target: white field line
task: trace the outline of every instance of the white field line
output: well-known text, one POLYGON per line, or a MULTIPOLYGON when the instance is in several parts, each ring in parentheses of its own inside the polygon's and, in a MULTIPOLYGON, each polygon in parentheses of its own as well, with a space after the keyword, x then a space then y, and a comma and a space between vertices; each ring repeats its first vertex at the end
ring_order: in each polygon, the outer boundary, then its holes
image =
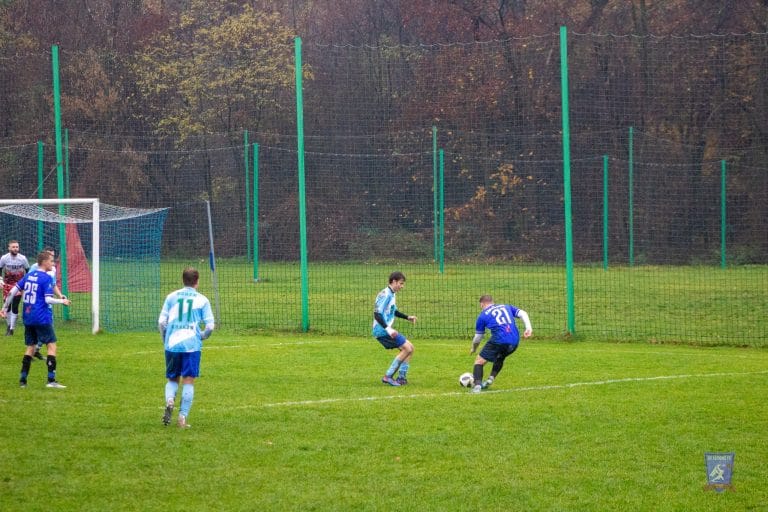
MULTIPOLYGON (((506 389, 487 390, 477 395, 471 393, 467 390, 439 393, 431 393, 403 394, 380 396, 332 398, 298 401, 292 401, 258 404, 250 404, 232 407, 227 410, 260 408, 309 406, 341 403, 348 402, 373 402, 386 400, 405 399, 439 398, 455 396, 473 397, 494 394, 501 394, 558 390, 563 390, 582 387, 627 383, 637 383, 670 380, 747 376, 768 374, 768 370, 749 372, 722 372, 695 374, 664 375, 645 377, 632 377, 560 384, 521 387, 506 389)), ((0 399, 0 403, 8 403, 16 400, 0 399)), ((89 406, 106 406, 106 404, 89 404, 89 406)), ((204 408, 207 412, 216 408, 204 408)), ((151 406, 153 409, 162 407, 151 406)), ((45 402, 55 403, 50 400, 45 402)))
MULTIPOLYGON (((707 378, 742 376, 768 374, 768 370, 752 372, 724 372, 697 374, 666 375, 646 377, 633 377, 561 384, 522 387, 507 389, 483 391, 480 395, 561 390, 591 386, 598 386, 625 383, 638 383, 656 381, 707 378)), ((352 402, 371 402, 384 400, 403 399, 437 398, 461 395, 468 396, 476 396, 467 390, 457 392, 431 393, 360 397, 331 398, 314 400, 278 402, 251 406, 245 405, 238 408, 267 407, 283 407, 306 406, 352 402)))

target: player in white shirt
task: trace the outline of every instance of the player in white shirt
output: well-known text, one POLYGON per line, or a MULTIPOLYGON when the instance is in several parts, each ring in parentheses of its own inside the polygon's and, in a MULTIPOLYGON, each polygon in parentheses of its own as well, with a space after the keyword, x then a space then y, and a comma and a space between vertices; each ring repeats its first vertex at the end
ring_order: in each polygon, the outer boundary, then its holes
MULTIPOLYGON (((0 273, 2 274, 3 292, 3 300, 5 300, 9 293, 14 287, 17 282, 23 278, 30 266, 26 257, 19 253, 19 242, 16 240, 10 240, 8 244, 8 252, 0 258, 0 273)), ((10 308, 7 314, 7 325, 6 336, 13 335, 16 322, 18 316, 19 306, 21 299, 21 293, 13 298, 10 308)))

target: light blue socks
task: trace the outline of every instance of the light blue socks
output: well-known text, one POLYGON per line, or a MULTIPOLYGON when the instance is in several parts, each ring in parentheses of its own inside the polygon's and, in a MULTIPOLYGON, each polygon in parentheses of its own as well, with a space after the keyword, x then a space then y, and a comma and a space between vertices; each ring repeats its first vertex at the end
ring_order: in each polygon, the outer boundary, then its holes
POLYGON ((169 400, 175 400, 176 394, 179 386, 178 382, 172 381, 167 381, 165 389, 165 393, 166 405, 169 400))
POLYGON ((396 373, 398 369, 401 365, 401 361, 395 357, 386 373, 386 376, 391 377, 396 373))
POLYGON ((409 368, 409 364, 407 361, 403 361, 405 362, 402 362, 399 368, 399 377, 403 379, 407 379, 407 373, 409 368))
POLYGON ((182 416, 187 417, 191 408, 194 396, 194 384, 184 384, 182 388, 182 399, 180 408, 179 413, 182 416))

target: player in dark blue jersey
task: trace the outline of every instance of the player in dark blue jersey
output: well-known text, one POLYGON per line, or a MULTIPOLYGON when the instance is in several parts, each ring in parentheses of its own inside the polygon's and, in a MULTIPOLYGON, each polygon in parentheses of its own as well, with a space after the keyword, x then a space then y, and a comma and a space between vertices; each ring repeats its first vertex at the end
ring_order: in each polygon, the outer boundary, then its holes
POLYGON ((527 312, 512 305, 500 304, 495 304, 491 295, 482 295, 479 300, 481 311, 476 321, 475 335, 472 342, 471 354, 475 353, 485 334, 486 329, 491 332, 491 336, 475 360, 473 371, 474 385, 471 392, 477 393, 491 385, 503 366, 505 358, 517 350, 520 337, 514 318, 520 318, 525 325, 524 337, 529 338, 532 334, 532 328, 527 312), (492 370, 488 379, 483 383, 483 373, 484 365, 489 361, 493 363, 492 370))
POLYGON ((393 386, 407 385, 407 375, 410 361, 414 351, 414 345, 392 327, 395 317, 405 319, 415 324, 417 320, 417 316, 410 316, 400 312, 396 306, 395 294, 405 286, 405 276, 402 272, 397 271, 390 273, 388 286, 377 295, 375 302, 373 316, 372 334, 386 350, 398 348, 398 353, 391 363, 382 379, 383 383, 393 386), (394 378, 395 372, 399 375, 397 379, 394 378))
MULTIPOLYGON (((54 259, 54 263, 51 268, 47 273, 47 274, 51 276, 54 282, 54 295, 59 298, 66 298, 61 292, 57 284, 57 272, 55 264, 55 260, 56 256, 55 251, 52 247, 45 247, 42 251, 50 252, 54 259)), ((37 348, 34 354, 34 358, 42 360, 44 359, 40 351, 42 348, 42 343, 38 342, 37 348)), ((39 268, 37 263, 34 263, 30 268, 28 272, 31 272, 39 268)))
POLYGON ((50 252, 42 251, 37 258, 38 269, 23 276, 13 287, 9 292, 2 309, 0 315, 5 318, 17 292, 21 291, 21 302, 23 306, 23 320, 25 327, 25 342, 26 348, 22 363, 20 378, 20 387, 27 387, 27 380, 33 355, 39 341, 47 345, 47 355, 48 379, 47 388, 65 388, 56 379, 57 357, 57 340, 53 327, 53 317, 52 304, 59 304, 70 305, 71 301, 66 298, 60 299, 54 298, 54 290, 55 282, 47 272, 51 270, 54 262, 53 256, 50 252))

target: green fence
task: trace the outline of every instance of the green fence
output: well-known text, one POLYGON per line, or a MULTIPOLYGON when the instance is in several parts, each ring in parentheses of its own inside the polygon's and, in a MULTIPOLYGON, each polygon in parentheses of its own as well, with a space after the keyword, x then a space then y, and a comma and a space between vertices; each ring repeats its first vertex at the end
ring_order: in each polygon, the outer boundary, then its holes
MULTIPOLYGON (((207 200, 212 208, 221 325, 228 328, 310 331, 368 336, 373 298, 393 269, 405 271, 409 282, 397 301, 402 309, 421 318, 409 336, 470 338, 480 293, 528 309, 538 336, 575 336, 596 339, 766 346, 768 334, 760 319, 768 309, 768 236, 763 224, 768 209, 767 144, 760 130, 768 116, 766 35, 664 38, 632 38, 568 33, 527 39, 436 46, 326 46, 279 37, 268 47, 191 54, 179 46, 151 42, 129 55, 60 50, 61 99, 70 194, 132 207, 170 207, 162 240, 147 240, 163 246, 162 289, 172 290, 185 263, 208 269, 207 200), (568 159, 564 160, 563 104, 569 105, 568 159), (298 55, 304 61, 301 82, 291 69, 298 55), (572 237, 572 269, 567 266, 566 239, 572 237), (563 102, 564 76, 568 78, 568 102, 563 102)), ((37 143, 44 142, 42 189, 47 198, 56 194, 52 112, 44 108, 52 92, 50 55, 0 57, 0 107, 8 114, 6 136, 0 138, 0 176, 20 185, 0 192, 5 197, 36 197, 39 191, 37 143)), ((159 304, 137 304, 137 314, 151 314, 159 304)), ((212 276, 206 276, 201 290, 214 297, 212 276)))

